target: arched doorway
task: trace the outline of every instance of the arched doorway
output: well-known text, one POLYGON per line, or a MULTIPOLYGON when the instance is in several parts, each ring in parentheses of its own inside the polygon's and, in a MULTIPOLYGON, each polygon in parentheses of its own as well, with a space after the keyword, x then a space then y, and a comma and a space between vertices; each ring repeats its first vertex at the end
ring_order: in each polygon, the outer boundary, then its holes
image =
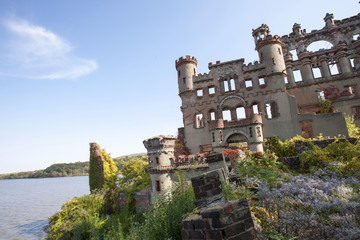
POLYGON ((248 140, 246 136, 240 133, 233 133, 233 134, 229 136, 226 140, 226 142, 227 146, 232 147, 238 147, 244 149, 248 149, 248 140))

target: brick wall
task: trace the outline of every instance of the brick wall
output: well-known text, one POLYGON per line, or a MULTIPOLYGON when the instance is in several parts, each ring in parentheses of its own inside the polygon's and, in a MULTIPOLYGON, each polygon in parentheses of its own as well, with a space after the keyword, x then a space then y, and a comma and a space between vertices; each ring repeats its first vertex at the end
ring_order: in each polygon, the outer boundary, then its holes
POLYGON ((242 199, 234 201, 225 202, 222 196, 221 181, 226 181, 226 172, 222 169, 206 172, 202 175, 191 179, 195 194, 195 202, 200 212, 191 215, 182 221, 182 237, 184 240, 203 239, 226 239, 233 240, 237 239, 242 240, 250 240, 257 239, 249 207, 246 199, 242 199))

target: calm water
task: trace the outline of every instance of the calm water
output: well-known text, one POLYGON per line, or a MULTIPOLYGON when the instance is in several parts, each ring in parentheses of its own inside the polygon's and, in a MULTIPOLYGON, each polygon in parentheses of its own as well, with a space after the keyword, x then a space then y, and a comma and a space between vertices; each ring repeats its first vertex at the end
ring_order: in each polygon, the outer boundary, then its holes
POLYGON ((78 177, 49 178, 41 179, 26 179, 4 180, 0 180, 0 239, 41 239, 47 235, 43 231, 43 227, 48 224, 48 217, 59 211, 65 202, 75 196, 81 196, 89 193, 89 184, 87 175, 78 177))

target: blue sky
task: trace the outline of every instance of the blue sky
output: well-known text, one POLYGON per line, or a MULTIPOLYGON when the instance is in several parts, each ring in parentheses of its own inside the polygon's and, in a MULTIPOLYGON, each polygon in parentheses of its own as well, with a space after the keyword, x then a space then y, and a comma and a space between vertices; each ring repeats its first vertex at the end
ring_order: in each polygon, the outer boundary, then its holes
POLYGON ((307 31, 324 27, 323 18, 327 12, 334 14, 336 20, 359 14, 359 1, 264 1, 216 1, 210 0, 186 1, 113 1, 72 1, 68 0, 56 1, 40 0, 34 1, 0 0, 0 173, 4 173, 42 169, 54 163, 87 161, 89 156, 89 142, 97 142, 114 157, 146 151, 142 143, 144 139, 157 135, 176 135, 178 127, 183 126, 177 87, 177 75, 175 69, 175 59, 185 55, 195 56, 198 60, 198 73, 208 72, 207 66, 209 62, 222 61, 244 58, 246 63, 257 60, 251 30, 266 22, 272 34, 283 35, 290 33, 294 22, 300 23, 307 31))

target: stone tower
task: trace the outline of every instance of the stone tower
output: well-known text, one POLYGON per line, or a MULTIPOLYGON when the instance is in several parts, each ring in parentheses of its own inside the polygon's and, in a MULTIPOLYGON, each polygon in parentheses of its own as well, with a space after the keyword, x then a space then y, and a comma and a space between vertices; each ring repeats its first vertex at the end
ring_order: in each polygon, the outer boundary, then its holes
POLYGON ((188 54, 185 58, 181 57, 175 62, 176 66, 176 69, 178 73, 178 84, 179 94, 181 97, 182 93, 184 93, 188 91, 192 91, 193 89, 193 76, 196 76, 197 68, 197 59, 194 57, 190 57, 188 54))
POLYGON ((149 165, 148 172, 150 173, 151 179, 152 193, 162 193, 167 191, 171 189, 172 185, 173 179, 172 173, 174 172, 174 149, 175 145, 176 137, 170 136, 155 136, 157 137, 150 138, 143 141, 144 146, 147 150, 149 161, 149 165))

